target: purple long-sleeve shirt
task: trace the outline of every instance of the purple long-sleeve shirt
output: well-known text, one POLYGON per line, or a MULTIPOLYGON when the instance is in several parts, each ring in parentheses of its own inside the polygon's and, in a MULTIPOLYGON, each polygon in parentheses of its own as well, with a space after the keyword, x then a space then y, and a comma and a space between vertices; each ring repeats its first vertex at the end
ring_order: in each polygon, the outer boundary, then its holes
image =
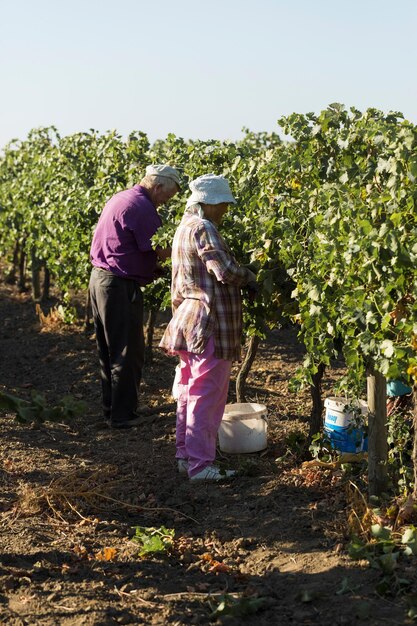
POLYGON ((91 262, 95 266, 111 272, 118 276, 134 280, 142 286, 150 283, 154 279, 157 260, 157 256, 152 247, 151 238, 162 224, 160 217, 151 201, 147 190, 138 184, 133 187, 115 194, 106 204, 100 217, 94 233, 90 253, 91 262))

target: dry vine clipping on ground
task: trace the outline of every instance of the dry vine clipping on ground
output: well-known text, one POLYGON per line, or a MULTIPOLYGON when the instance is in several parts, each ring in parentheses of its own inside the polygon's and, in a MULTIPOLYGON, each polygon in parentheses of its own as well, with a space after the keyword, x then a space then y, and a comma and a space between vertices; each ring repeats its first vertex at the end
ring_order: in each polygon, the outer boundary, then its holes
MULTIPOLYGON (((377 574, 364 563, 353 563, 344 552, 347 536, 347 499, 339 468, 301 467, 294 445, 308 429, 309 393, 289 394, 288 380, 302 360, 302 350, 292 329, 275 330, 262 345, 248 381, 248 399, 267 404, 269 414, 268 449, 260 454, 233 456, 219 455, 219 462, 241 471, 238 479, 222 484, 193 485, 177 474, 174 459, 175 408, 170 392, 176 362, 155 350, 154 362, 145 370, 143 392, 150 409, 144 426, 127 432, 114 432, 105 427, 100 418, 100 391, 94 339, 78 326, 65 326, 57 319, 43 326, 29 296, 1 283, 0 288, 1 345, 0 388, 25 399, 35 390, 54 403, 67 393, 86 403, 87 409, 81 416, 66 422, 37 425, 20 424, 4 411, 0 418, 1 439, 0 454, 0 583, 1 623, 16 626, 26 624, 52 625, 171 624, 222 624, 227 617, 231 624, 407 624, 405 605, 380 598, 374 593, 377 574), (138 527, 166 528, 164 552, 139 555, 144 550, 133 538, 138 527)), ((336 367, 325 381, 325 391, 339 374, 336 367)), ((159 325, 155 343, 162 332, 159 325)))

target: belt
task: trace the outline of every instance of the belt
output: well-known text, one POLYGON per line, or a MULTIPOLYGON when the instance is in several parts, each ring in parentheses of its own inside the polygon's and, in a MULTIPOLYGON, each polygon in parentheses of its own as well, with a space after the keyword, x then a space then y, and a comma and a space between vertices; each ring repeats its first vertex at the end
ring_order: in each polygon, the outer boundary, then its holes
POLYGON ((108 270, 95 266, 93 266, 93 271, 100 273, 122 280, 126 280, 130 282, 134 282, 138 287, 141 287, 140 283, 137 280, 127 277, 120 276, 108 270))

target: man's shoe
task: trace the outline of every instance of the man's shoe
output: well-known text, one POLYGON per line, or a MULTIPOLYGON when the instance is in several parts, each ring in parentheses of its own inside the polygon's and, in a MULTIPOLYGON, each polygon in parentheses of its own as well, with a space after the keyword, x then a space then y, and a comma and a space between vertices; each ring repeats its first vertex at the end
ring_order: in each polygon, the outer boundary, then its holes
POLYGON ((204 481, 208 482, 215 481, 219 481, 231 478, 236 475, 236 471, 232 470, 221 470, 213 465, 208 466, 195 475, 189 478, 192 481, 204 481))
POLYGON ((144 422, 145 424, 143 416, 133 416, 130 418, 125 420, 117 421, 113 421, 111 422, 111 426, 112 428, 121 429, 126 429, 142 425, 144 422))
POLYGON ((179 474, 188 474, 188 470, 189 464, 187 459, 182 458, 178 458, 177 460, 178 466, 178 470, 179 474))

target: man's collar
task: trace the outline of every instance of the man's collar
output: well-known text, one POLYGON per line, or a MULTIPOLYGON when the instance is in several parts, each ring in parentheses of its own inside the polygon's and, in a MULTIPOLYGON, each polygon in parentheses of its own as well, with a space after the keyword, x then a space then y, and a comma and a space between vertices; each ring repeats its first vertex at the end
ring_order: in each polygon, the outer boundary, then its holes
POLYGON ((153 204, 149 191, 149 190, 139 184, 135 185, 135 187, 144 195, 145 195, 148 200, 153 204))

